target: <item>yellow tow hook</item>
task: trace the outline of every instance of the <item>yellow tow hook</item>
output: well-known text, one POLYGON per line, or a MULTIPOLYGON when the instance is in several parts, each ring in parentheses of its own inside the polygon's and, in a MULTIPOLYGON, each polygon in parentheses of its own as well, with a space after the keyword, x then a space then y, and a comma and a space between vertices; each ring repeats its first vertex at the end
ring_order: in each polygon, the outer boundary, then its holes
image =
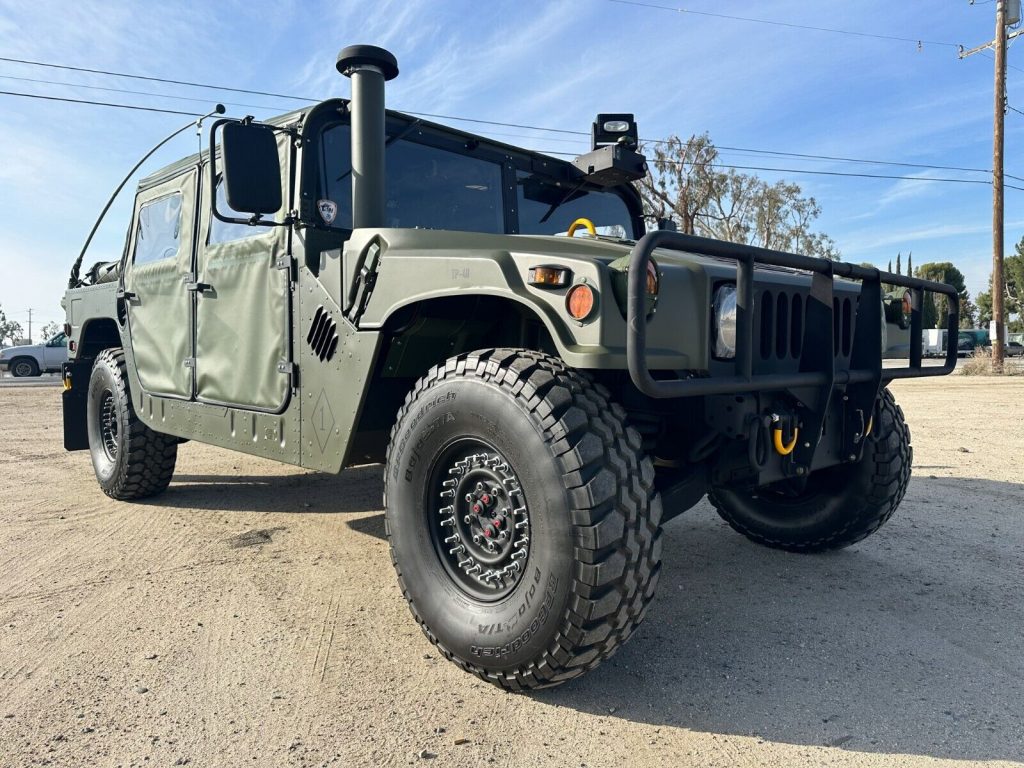
POLYGON ((63 391, 67 391, 71 390, 72 386, 71 376, 65 376, 62 381, 63 383, 63 391))
POLYGON ((596 236, 596 229, 592 221, 587 218, 581 217, 572 222, 567 232, 567 236, 571 238, 574 236, 575 231, 581 227, 585 228, 591 236, 596 236))
POLYGON ((787 443, 783 443, 783 430, 779 425, 782 420, 778 414, 772 414, 772 423, 775 425, 772 431, 773 443, 775 449, 778 454, 782 456, 787 456, 793 452, 797 444, 799 431, 797 427, 794 426, 791 440, 787 443))
POLYGON ((869 418, 868 423, 865 430, 864 436, 865 438, 871 434, 873 427, 873 413, 869 418))

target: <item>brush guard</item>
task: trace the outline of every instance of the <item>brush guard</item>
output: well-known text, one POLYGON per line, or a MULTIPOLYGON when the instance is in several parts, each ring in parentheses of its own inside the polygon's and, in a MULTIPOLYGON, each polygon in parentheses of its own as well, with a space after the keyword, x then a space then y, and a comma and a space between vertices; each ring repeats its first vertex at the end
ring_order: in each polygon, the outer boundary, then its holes
POLYGON ((631 379, 640 392, 655 399, 724 395, 789 390, 800 405, 801 439, 786 459, 788 474, 800 476, 809 473, 820 436, 826 412, 837 387, 843 393, 842 459, 858 460, 881 386, 895 379, 948 375, 955 369, 957 358, 957 335, 959 320, 959 297, 953 286, 845 263, 660 230, 645 235, 631 251, 628 272, 627 361, 631 379), (647 308, 645 298, 648 263, 654 250, 660 248, 736 262, 737 327, 733 376, 656 379, 647 366, 646 353, 647 308), (812 281, 807 301, 799 372, 754 374, 754 269, 759 265, 783 267, 810 272, 812 281), (882 368, 882 282, 911 290, 909 366, 882 368), (832 330, 834 321, 833 285, 836 277, 862 282, 849 364, 838 370, 832 330), (922 367, 922 310, 925 291, 947 295, 946 327, 950 338, 943 366, 922 367))

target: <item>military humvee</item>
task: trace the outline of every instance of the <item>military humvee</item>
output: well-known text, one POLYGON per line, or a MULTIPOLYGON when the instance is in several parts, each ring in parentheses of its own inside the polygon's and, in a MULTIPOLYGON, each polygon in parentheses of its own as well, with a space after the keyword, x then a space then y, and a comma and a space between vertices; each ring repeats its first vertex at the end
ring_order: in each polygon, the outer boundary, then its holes
MULTIPOLYGON (((394 56, 370 45, 343 49, 336 67, 352 81, 352 100, 333 99, 265 122, 219 118, 212 124, 209 149, 165 168, 140 182, 122 259, 74 277, 65 298, 71 358, 64 370, 65 447, 89 450, 100 486, 113 499, 138 499, 167 489, 180 442, 199 441, 330 473, 358 463, 383 462, 387 536, 402 590, 426 636, 451 660, 488 681, 515 690, 556 684, 584 673, 615 652, 642 621, 660 575, 662 524, 707 497, 731 526, 757 543, 801 553, 845 547, 875 532, 901 503, 911 472, 910 431, 885 384, 896 378, 945 374, 956 366, 955 348, 941 367, 921 368, 921 306, 925 290, 956 296, 951 287, 866 268, 646 228, 641 200, 631 183, 646 171, 631 115, 602 115, 594 125, 594 151, 570 163, 384 109, 384 83, 399 73, 394 56), (909 290, 910 365, 883 370, 883 282, 909 290)), ((950 301, 946 322, 957 329, 957 301, 950 301)))

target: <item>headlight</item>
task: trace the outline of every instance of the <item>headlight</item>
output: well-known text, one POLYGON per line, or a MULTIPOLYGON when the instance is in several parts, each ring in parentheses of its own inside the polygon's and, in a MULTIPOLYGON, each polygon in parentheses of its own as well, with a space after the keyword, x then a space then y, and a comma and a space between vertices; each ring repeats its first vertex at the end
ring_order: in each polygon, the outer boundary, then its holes
POLYGON ((715 341, 714 346, 714 358, 735 358, 737 311, 736 289, 734 284, 729 283, 720 286, 716 291, 713 304, 715 341))

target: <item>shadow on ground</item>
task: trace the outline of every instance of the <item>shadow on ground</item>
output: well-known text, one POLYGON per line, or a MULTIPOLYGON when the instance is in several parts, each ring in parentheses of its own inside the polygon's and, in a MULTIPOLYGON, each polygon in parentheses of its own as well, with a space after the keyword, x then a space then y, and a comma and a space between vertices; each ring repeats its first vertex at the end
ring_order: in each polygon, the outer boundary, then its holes
MULTIPOLYGON (((794 555, 758 547, 726 527, 705 502, 666 526, 663 579, 645 624, 618 655, 590 675, 562 687, 533 694, 539 701, 608 717, 711 733, 759 736, 770 741, 891 754, 908 753, 955 759, 1024 759, 1024 556, 1024 485, 980 480, 925 477, 914 480, 899 512, 878 534, 845 551, 816 556, 794 555)), ((159 504, 200 509, 350 513, 380 511, 382 492, 380 466, 350 469, 338 476, 305 474, 261 478, 179 475, 159 504)), ((383 539, 382 514, 345 521, 351 530, 383 539)))
POLYGON ((243 475, 204 475, 176 474, 168 490, 148 503, 165 507, 231 511, 318 513, 354 513, 379 511, 382 505, 382 468, 379 464, 349 468, 339 475, 300 472, 286 475, 253 476, 243 475))
POLYGON ((794 555, 761 548, 732 532, 704 503, 667 526, 662 577, 654 604, 637 636, 609 663, 577 682, 535 695, 542 701, 617 718, 716 733, 759 736, 774 742, 835 746, 863 752, 908 753, 955 759, 1024 759, 1024 587, 1022 569, 1024 485, 984 480, 915 479, 897 515, 878 534, 845 551, 815 556, 794 555))

